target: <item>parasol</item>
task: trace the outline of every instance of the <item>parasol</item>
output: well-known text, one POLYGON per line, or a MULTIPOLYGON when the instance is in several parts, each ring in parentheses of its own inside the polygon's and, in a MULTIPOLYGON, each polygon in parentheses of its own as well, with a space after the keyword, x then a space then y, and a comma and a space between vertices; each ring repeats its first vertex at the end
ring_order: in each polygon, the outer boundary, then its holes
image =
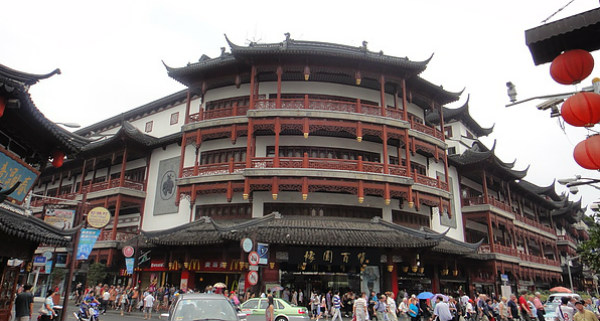
POLYGON ((548 291, 554 292, 558 292, 571 293, 573 292, 569 289, 564 287, 559 286, 557 287, 552 288, 548 291))
POLYGON ((419 293, 417 296, 418 299, 429 299, 433 297, 434 295, 433 293, 429 292, 422 292, 423 293, 419 293))

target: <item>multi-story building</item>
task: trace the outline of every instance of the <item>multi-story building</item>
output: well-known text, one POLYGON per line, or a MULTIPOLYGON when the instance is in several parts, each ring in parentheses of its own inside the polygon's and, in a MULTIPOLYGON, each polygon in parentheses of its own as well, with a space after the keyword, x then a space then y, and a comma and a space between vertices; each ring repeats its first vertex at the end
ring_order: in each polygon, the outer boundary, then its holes
POLYGON ((106 228, 92 258, 123 270, 124 264, 118 250, 126 243, 135 246, 143 257, 136 273, 144 286, 154 282, 198 288, 220 281, 231 287, 243 281, 246 288, 254 283, 254 269, 258 270, 259 285, 280 284, 305 290, 332 288, 450 292, 472 292, 474 282, 483 290, 498 290, 502 273, 516 286, 528 286, 539 275, 546 285, 560 283, 560 264, 553 215, 567 206, 561 196, 521 180, 525 175, 500 160, 476 139, 492 131, 478 125, 468 113, 468 106, 454 110, 443 107, 461 97, 419 77, 429 62, 395 57, 368 50, 366 42, 358 47, 290 39, 289 33, 282 43, 239 46, 228 41, 231 51, 212 59, 204 55, 198 61, 181 68, 166 67, 169 75, 189 88, 78 131, 80 135, 99 139, 82 149, 81 156, 43 178, 36 191, 62 198, 84 199, 110 209, 114 222, 106 228), (262 249, 259 268, 249 267, 247 250, 262 249), (250 240, 254 246, 240 249, 240 241, 250 240), (129 239, 140 228, 144 238, 129 239), (511 196, 508 206, 499 206, 511 196))

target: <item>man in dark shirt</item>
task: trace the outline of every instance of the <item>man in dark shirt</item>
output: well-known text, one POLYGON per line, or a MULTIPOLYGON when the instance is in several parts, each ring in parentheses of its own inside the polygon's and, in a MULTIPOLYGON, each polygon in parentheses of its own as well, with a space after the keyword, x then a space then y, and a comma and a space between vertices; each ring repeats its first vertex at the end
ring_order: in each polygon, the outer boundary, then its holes
POLYGON ((15 302, 15 316, 18 321, 30 321, 32 314, 34 301, 33 299, 33 295, 31 291, 32 286, 28 284, 23 287, 23 292, 17 295, 15 302))

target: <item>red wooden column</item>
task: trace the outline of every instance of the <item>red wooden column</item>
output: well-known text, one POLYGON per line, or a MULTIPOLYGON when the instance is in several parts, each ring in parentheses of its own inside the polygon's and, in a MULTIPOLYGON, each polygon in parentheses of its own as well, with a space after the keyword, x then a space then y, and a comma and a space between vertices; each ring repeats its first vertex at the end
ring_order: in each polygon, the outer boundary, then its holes
POLYGON ((487 179, 485 170, 486 169, 482 170, 482 185, 484 202, 488 203, 488 194, 487 183, 487 179))
MULTIPOLYGON (((115 212, 113 222, 113 226, 111 234, 111 240, 116 240, 116 238, 118 223, 119 216, 121 204, 121 196, 120 192, 117 196, 117 198, 115 208, 115 212)), ((121 170, 120 174, 119 187, 123 187, 124 183, 126 166, 127 160, 127 148, 124 148, 122 160, 121 170)))
POLYGON ((491 218, 491 216, 489 212, 486 215, 487 219, 488 229, 488 235, 490 247, 491 252, 493 253, 495 248, 494 240, 494 236, 491 218))
POLYGON ((380 97, 381 111, 381 115, 385 117, 386 115, 386 111, 385 92, 385 78, 383 74, 381 74, 380 77, 379 81, 380 83, 380 97))
POLYGON ((282 67, 280 66, 278 66, 276 71, 277 77, 277 93, 276 104, 276 108, 279 109, 281 108, 281 94, 282 74, 282 67))
POLYGON ((188 87, 186 103, 185 115, 184 124, 188 124, 189 122, 190 111, 191 101, 191 91, 188 87))
MULTIPOLYGON (((249 168, 248 169, 252 167, 252 150, 253 152, 252 146, 254 138, 253 129, 253 122, 252 118, 249 118, 248 121, 247 139, 246 160, 246 168, 249 168)), ((243 199, 248 199, 250 191, 249 177, 246 177, 244 182, 244 186, 243 199)))
POLYGON ((250 84, 250 94, 249 105, 249 109, 254 109, 255 101, 255 95, 254 97, 255 92, 255 88, 256 84, 255 85, 256 71, 256 67, 254 66, 251 67, 250 84))
POLYGON ((389 174, 389 165, 388 144, 388 140, 387 125, 383 125, 382 127, 383 153, 383 170, 384 174, 389 174))
POLYGON ((279 116, 275 118, 275 123, 274 127, 275 131, 275 147, 274 154, 275 152, 274 159, 274 163, 273 167, 278 168, 280 164, 279 147, 280 139, 281 125, 279 116))
POLYGON ((79 193, 83 193, 83 185, 85 180, 86 172, 86 167, 87 159, 84 159, 82 167, 82 177, 81 177, 79 193))
POLYGON ((402 93, 403 97, 402 98, 403 114, 404 120, 408 120, 407 102, 406 85, 405 79, 402 79, 402 93))

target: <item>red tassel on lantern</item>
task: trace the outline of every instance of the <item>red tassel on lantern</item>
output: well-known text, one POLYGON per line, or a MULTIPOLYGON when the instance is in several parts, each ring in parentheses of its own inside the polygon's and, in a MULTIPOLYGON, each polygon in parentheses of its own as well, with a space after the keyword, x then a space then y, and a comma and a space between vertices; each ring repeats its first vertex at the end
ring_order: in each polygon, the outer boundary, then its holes
POLYGON ((554 59, 550 67, 550 73, 552 78, 558 83, 568 85, 578 83, 590 75, 594 67, 594 60, 592 56, 588 51, 580 49, 573 49, 575 50, 570 50, 563 53, 554 59))
POLYGON ((575 148, 573 153, 575 161, 582 167, 587 169, 596 170, 600 169, 600 135, 596 135, 590 137, 583 141, 577 144, 575 148))
POLYGON ((4 97, 0 97, 0 117, 2 117, 5 110, 6 104, 6 99, 4 97))
POLYGON ((561 114, 564 120, 572 126, 583 127, 588 127, 593 126, 600 121, 600 95, 589 92, 580 92, 568 98, 561 107, 561 114))
POLYGON ((62 166, 63 164, 65 155, 64 154, 62 151, 54 151, 52 155, 53 156, 52 165, 56 168, 58 168, 62 166))

